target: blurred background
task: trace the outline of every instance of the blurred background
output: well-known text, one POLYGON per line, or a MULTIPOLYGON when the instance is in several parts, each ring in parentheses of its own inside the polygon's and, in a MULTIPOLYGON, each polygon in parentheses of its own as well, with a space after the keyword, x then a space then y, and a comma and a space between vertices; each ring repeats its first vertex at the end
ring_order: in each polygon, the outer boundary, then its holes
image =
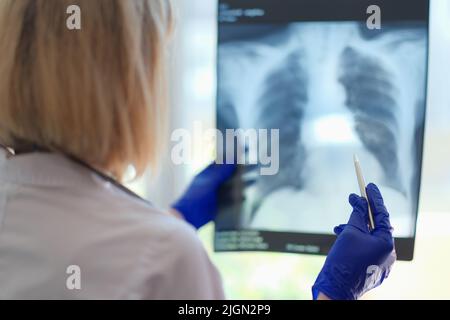
MULTIPOLYGON (((431 0, 430 47, 427 119, 420 205, 414 262, 397 262, 388 280, 380 287, 366 295, 364 299, 450 299, 450 274, 448 270, 450 263, 450 0, 431 0)), ((217 2, 213 0, 176 1, 178 21, 176 33, 172 43, 171 84, 173 109, 171 113, 170 125, 172 129, 179 128, 193 129, 194 121, 201 121, 204 128, 213 128, 215 123, 215 82, 217 27, 217 2)), ((312 285, 324 261, 324 257, 292 254, 268 253, 216 253, 212 252, 213 226, 209 225, 200 231, 200 235, 214 262, 221 272, 228 299, 310 299, 312 285)), ((203 147, 202 136, 194 136, 194 161, 188 165, 175 166, 163 159, 160 170, 156 173, 148 172, 145 177, 133 183, 130 187, 159 206, 166 207, 182 192, 193 176, 213 159, 213 150, 203 147)), ((163 158, 168 159, 170 147, 163 158)))

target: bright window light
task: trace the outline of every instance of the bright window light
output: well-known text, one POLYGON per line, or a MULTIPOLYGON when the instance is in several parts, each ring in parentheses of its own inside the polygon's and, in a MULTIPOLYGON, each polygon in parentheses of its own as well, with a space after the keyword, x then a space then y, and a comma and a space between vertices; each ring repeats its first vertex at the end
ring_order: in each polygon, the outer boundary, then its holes
POLYGON ((346 116, 342 115, 331 115, 322 117, 315 121, 313 125, 314 137, 316 143, 330 144, 343 143, 352 143, 357 141, 352 125, 352 123, 346 116))

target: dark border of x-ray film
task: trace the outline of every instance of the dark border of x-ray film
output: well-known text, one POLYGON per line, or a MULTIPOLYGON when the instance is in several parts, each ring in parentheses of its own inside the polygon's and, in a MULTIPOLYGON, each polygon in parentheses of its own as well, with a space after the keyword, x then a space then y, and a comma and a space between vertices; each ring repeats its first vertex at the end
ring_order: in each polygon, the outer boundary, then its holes
MULTIPOLYGON (((336 238, 333 234, 263 231, 259 230, 229 230, 230 224, 236 217, 229 219, 219 212, 218 218, 215 225, 214 252, 277 252, 322 255, 327 255, 336 238), (230 242, 230 233, 234 239, 241 239, 243 234, 246 240, 253 238, 253 242, 261 242, 260 246, 250 245, 244 241, 240 244, 234 240, 230 242), (221 221, 229 221, 221 226, 221 221)), ((280 0, 293 6, 308 4, 309 11, 286 18, 282 21, 280 16, 277 17, 279 23, 285 23, 296 19, 300 21, 330 21, 361 20, 355 17, 355 8, 360 10, 362 5, 375 4, 383 8, 390 8, 384 11, 385 20, 422 20, 426 22, 427 32, 427 43, 425 91, 424 100, 428 102, 428 84, 430 41, 430 0, 331 0, 280 0), (343 10, 350 10, 345 14, 343 10), (327 6, 327 10, 322 9, 327 6)), ((417 233, 417 221, 421 198, 420 194, 421 188, 422 174, 418 174, 417 192, 419 196, 414 223, 414 236, 406 238, 395 238, 395 246, 398 260, 407 261, 412 261, 414 257, 415 238, 417 233)), ((218 28, 217 47, 226 40, 221 37, 221 24, 228 24, 220 21, 220 5, 223 3, 244 5, 248 7, 254 7, 262 4, 267 5, 271 0, 219 0, 218 15, 218 28)), ((420 142, 418 148, 418 157, 419 161, 418 170, 423 171, 423 162, 424 142, 426 134, 426 115, 427 105, 423 111, 423 133, 421 137, 416 137, 420 142)), ((296 11, 291 7, 284 10, 291 13, 296 11)), ((216 90, 216 105, 218 105, 219 94, 216 90)), ((249 21, 242 20, 235 23, 249 23, 249 21)), ((219 71, 217 65, 217 78, 219 78, 219 71)), ((219 55, 217 51, 217 61, 219 61, 219 55)), ((260 23, 265 21, 250 21, 260 23)))
MULTIPOLYGON (((220 231, 216 230, 214 238, 214 248, 216 252, 276 252, 320 255, 327 255, 337 237, 329 234, 314 234, 287 232, 259 231, 260 230, 238 230, 220 231)), ((413 260, 415 238, 395 238, 395 247, 398 260, 409 261, 413 260)))
POLYGON ((373 5, 378 5, 381 9, 381 20, 386 22, 393 21, 424 21, 428 19, 429 13, 429 0, 279 0, 276 7, 272 6, 272 0, 219 0, 219 22, 224 24, 231 23, 258 23, 271 24, 284 23, 292 21, 366 21, 368 17, 367 8, 373 5), (229 20, 227 14, 234 11, 241 12, 241 10, 248 10, 250 14, 236 14, 237 21, 229 20), (270 15, 264 15, 258 14, 257 10, 263 10, 270 7, 270 15), (220 10, 221 5, 226 6, 229 10, 220 10))

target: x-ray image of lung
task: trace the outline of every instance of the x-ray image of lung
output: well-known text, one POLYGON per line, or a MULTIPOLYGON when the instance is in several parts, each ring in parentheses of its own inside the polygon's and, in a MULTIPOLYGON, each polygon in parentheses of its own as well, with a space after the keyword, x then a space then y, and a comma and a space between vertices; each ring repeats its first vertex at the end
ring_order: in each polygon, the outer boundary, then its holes
POLYGON ((426 92, 427 54, 427 24, 403 22, 386 24, 381 31, 368 31, 364 22, 295 22, 283 25, 269 25, 247 24, 222 26, 218 65, 218 127, 222 130, 233 128, 279 129, 279 172, 274 176, 260 176, 257 165, 241 168, 233 184, 238 185, 243 200, 239 207, 219 221, 219 229, 252 230, 331 234, 334 226, 347 222, 351 211, 348 199, 349 193, 359 193, 352 155, 358 154, 366 181, 376 183, 382 192, 397 237, 414 237, 420 185, 426 92))

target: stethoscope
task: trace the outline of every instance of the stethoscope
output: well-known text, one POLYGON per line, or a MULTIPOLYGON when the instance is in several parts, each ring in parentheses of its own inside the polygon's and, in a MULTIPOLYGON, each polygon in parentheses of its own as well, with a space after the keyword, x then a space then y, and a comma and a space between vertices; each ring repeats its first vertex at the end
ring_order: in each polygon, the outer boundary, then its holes
POLYGON ((0 148, 4 149, 7 153, 7 158, 16 157, 14 156, 39 152, 44 153, 50 153, 55 152, 61 154, 72 162, 88 170, 93 173, 98 177, 105 182, 110 184, 132 197, 141 201, 150 206, 153 206, 151 202, 143 198, 119 182, 113 177, 106 174, 94 168, 85 162, 78 158, 56 150, 52 152, 50 149, 38 146, 33 144, 27 151, 21 152, 17 152, 12 148, 4 145, 0 143, 0 148))

